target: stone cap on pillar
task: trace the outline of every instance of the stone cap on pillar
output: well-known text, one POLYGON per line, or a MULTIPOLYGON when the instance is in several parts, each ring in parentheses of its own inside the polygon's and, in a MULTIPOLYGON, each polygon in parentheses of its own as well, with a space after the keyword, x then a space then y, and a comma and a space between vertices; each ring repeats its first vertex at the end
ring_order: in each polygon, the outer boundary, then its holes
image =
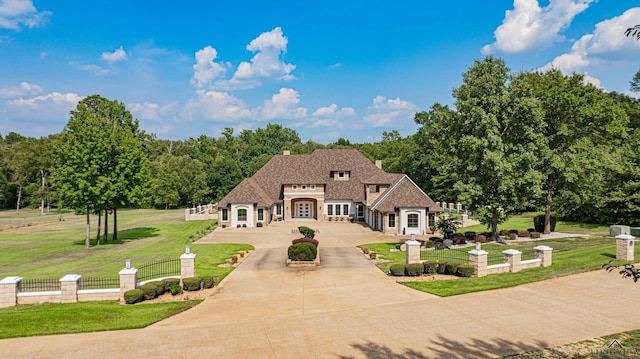
POLYGON ((135 268, 131 267, 133 268, 123 268, 119 273, 119 275, 129 275, 136 274, 138 270, 139 269, 135 268))
POLYGON ((635 237, 629 234, 622 234, 615 236, 615 239, 628 240, 636 239, 635 238, 635 237))
POLYGON ((196 254, 194 253, 185 253, 180 256, 180 259, 192 259, 196 257, 196 254))
POLYGON ((0 284, 15 284, 21 282, 23 278, 18 276, 9 276, 11 277, 6 277, 1 280, 0 279, 0 284))
POLYGON ((508 249, 504 251, 503 250, 503 254, 508 255, 522 254, 522 252, 515 249, 508 249))
POLYGON ((410 245, 420 245, 420 242, 416 240, 412 239, 405 241, 405 244, 410 245))
POLYGON ((66 274, 62 279, 61 277, 60 282, 76 282, 81 279, 81 275, 75 274, 66 274))
POLYGON ((470 251, 467 253, 474 255, 487 255, 488 253, 488 252, 481 249, 479 250, 475 249, 470 251))
POLYGON ((537 246, 533 248, 534 250, 543 251, 552 251, 552 248, 548 246, 537 246))

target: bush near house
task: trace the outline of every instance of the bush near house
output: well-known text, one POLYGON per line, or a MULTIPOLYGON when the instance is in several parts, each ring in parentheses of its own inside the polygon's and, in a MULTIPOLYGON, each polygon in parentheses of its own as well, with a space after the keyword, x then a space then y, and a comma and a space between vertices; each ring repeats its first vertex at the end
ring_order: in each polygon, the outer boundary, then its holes
POLYGON ((529 232, 527 231, 519 231, 517 235, 519 236, 517 237, 529 237, 529 232))
POLYGON ((299 226, 301 227, 298 227, 299 232, 306 238, 314 238, 315 234, 315 231, 312 229, 308 227, 304 226, 299 226))
POLYGON ((288 247, 288 258, 293 261, 312 261, 316 259, 317 255, 317 247, 313 243, 305 242, 300 242, 292 245, 288 247))
POLYGON ((535 239, 541 238, 541 233, 536 231, 532 231, 534 232, 530 232, 530 238, 535 239))
POLYGON ((124 299, 127 304, 134 304, 140 302, 144 300, 144 292, 140 289, 131 289, 133 290, 129 290, 124 293, 124 299))
POLYGON ((420 276, 424 271, 424 265, 421 263, 413 263, 411 264, 407 264, 405 268, 406 274, 409 276, 420 276))
POLYGON ((171 287, 177 285, 179 286, 180 283, 180 279, 178 278, 166 278, 161 281, 164 287, 165 292, 169 292, 171 287))
POLYGON ((406 265, 404 264, 394 264, 389 267, 390 274, 392 274, 394 276, 403 276, 405 275, 406 265))
POLYGON ((204 284, 204 288, 206 289, 211 288, 215 285, 215 281, 214 277, 209 275, 204 275, 206 276, 201 276, 201 279, 204 284))
POLYGON ((460 276, 461 277, 470 277, 474 274, 473 273, 474 270, 472 266, 465 264, 461 264, 463 265, 458 266, 456 275, 460 276))
POLYGON ((436 270, 437 274, 445 274, 446 272, 446 266, 448 263, 447 261, 443 261, 438 263, 438 266, 436 270))
POLYGON ((423 263, 424 265, 424 273, 427 274, 436 274, 438 265, 438 262, 436 261, 427 261, 423 263))
POLYGON ((187 278, 183 278, 183 289, 189 291, 196 291, 200 290, 200 284, 202 281, 201 277, 191 277, 187 278))
POLYGON ((312 238, 298 238, 300 239, 296 239, 292 240, 292 244, 301 243, 305 242, 314 244, 317 247, 319 243, 318 240, 316 240, 312 238))

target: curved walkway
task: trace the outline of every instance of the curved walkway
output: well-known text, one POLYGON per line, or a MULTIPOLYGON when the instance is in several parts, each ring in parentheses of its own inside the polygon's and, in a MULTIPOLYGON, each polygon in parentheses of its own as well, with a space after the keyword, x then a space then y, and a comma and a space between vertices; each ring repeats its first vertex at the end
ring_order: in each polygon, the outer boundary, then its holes
POLYGON ((636 305, 640 286, 615 274, 598 271, 505 289, 444 298, 418 292, 397 284, 382 273, 354 248, 356 244, 389 241, 389 237, 356 224, 344 223, 309 223, 310 228, 320 228, 321 267, 294 269, 284 267, 286 247, 296 235, 290 229, 302 223, 281 222, 265 228, 216 230, 202 242, 240 242, 253 244, 256 249, 205 302, 190 310, 144 329, 136 330, 10 339, 0 340, 0 357, 23 358, 42 358, 133 357, 148 356, 182 358, 204 357, 227 358, 399 358, 403 357, 422 358, 448 357, 453 358, 487 358, 567 343, 640 327, 640 307, 636 305))

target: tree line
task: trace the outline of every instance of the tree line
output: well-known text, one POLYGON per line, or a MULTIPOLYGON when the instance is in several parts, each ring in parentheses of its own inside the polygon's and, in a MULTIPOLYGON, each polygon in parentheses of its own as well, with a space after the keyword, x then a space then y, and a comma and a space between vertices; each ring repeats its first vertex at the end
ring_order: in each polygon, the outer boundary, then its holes
POLYGON ((327 146, 313 141, 302 142, 296 130, 273 124, 236 134, 232 128, 226 128, 218 138, 206 135, 182 140, 164 140, 144 131, 122 103, 94 95, 80 101, 61 133, 39 138, 27 137, 12 132, 0 138, 0 208, 38 207, 43 214, 58 208, 69 207, 79 213, 104 215, 105 242, 109 214, 113 215, 113 237, 117 237, 117 209, 127 207, 177 208, 218 201, 244 178, 251 176, 273 156, 287 149, 293 154, 308 154, 319 148, 357 148, 371 160, 382 159, 385 171, 408 174, 433 199, 463 202, 476 211, 493 230, 509 215, 524 211, 545 211, 548 220, 553 211, 563 218, 596 223, 640 223, 640 100, 623 94, 604 91, 586 83, 580 74, 562 75, 558 70, 512 73, 502 59, 490 56, 477 61, 462 74, 462 82, 453 92, 454 103, 450 106, 435 104, 427 111, 415 114, 418 131, 404 138, 395 130, 383 132, 379 142, 353 143, 343 137, 327 146))

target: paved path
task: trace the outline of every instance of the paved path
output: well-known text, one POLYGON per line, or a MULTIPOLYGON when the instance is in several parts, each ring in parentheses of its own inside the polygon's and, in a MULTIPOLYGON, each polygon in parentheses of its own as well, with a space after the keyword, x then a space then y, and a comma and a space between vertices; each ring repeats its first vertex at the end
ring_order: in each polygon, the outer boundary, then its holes
POLYGON ((296 270, 284 267, 285 253, 283 249, 296 235, 290 232, 291 224, 282 222, 268 228, 217 231, 205 238, 204 242, 252 242, 257 248, 205 302, 190 310, 144 329, 135 330, 0 340, 0 358, 166 357, 179 358, 209 357, 214 358, 399 358, 486 358, 567 343, 640 327, 639 285, 614 274, 598 271, 505 289, 446 298, 441 298, 408 289, 385 276, 354 248, 357 243, 389 241, 389 237, 357 225, 345 223, 315 223, 310 226, 320 228, 322 266, 317 268, 296 270))

